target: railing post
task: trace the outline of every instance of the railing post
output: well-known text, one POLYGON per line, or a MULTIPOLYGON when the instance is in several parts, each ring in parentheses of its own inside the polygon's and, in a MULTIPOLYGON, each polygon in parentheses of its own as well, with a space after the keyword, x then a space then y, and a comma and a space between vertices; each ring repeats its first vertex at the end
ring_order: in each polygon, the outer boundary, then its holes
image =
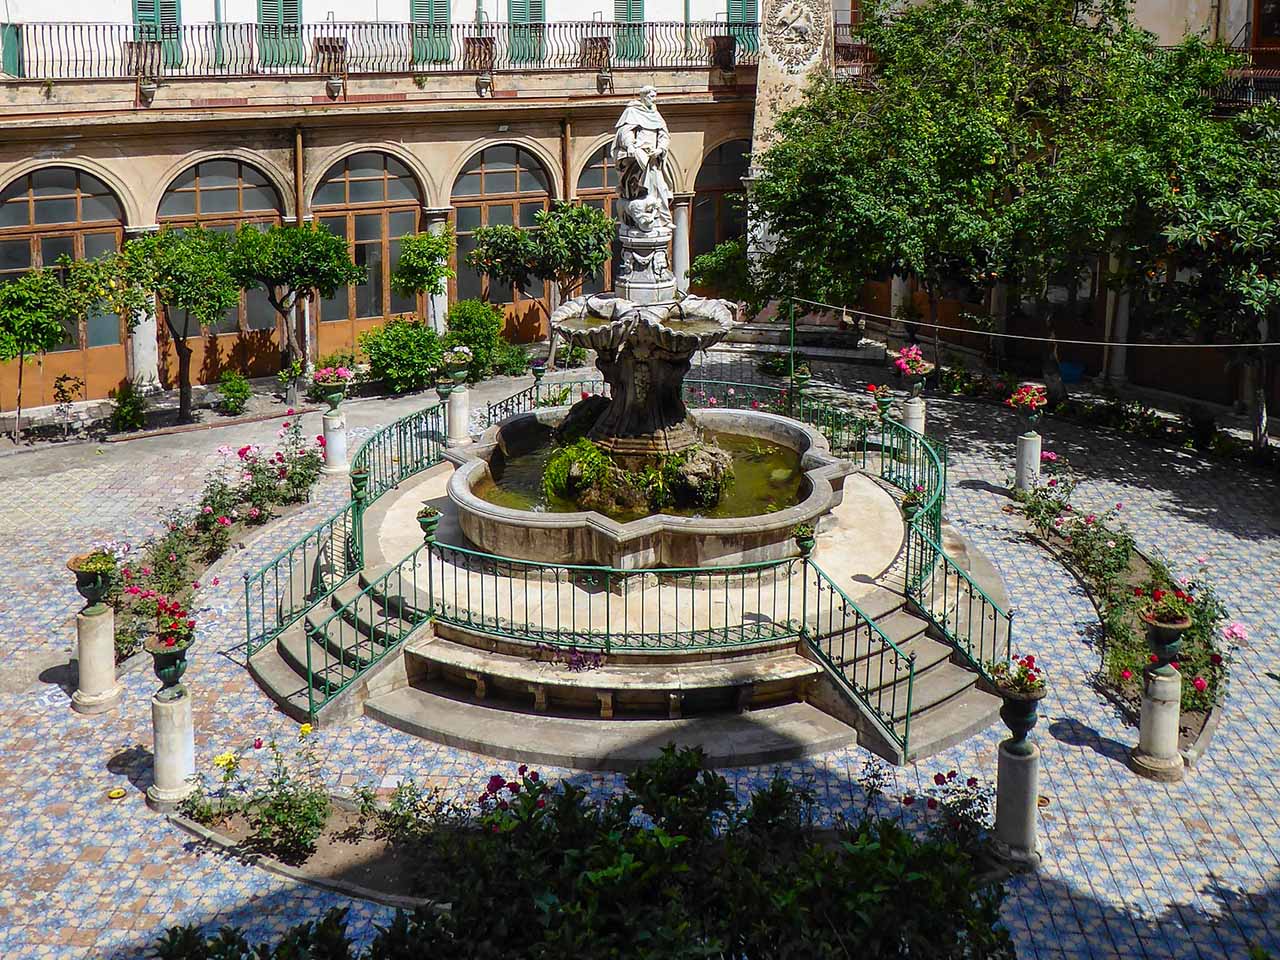
POLYGON ((350 471, 352 529, 351 536, 353 550, 348 550, 352 555, 357 569, 362 569, 364 564, 363 537, 363 517, 367 498, 368 472, 362 465, 350 471))

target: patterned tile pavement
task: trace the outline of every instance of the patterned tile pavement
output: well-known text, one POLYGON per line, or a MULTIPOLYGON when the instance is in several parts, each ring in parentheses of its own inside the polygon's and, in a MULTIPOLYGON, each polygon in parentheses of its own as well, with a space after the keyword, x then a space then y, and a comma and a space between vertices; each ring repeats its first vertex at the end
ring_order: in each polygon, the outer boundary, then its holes
MULTIPOLYGON (((1083 591, 1046 554, 1021 537, 1000 489, 1012 464, 1014 423, 994 405, 934 399, 930 424, 948 437, 952 453, 949 519, 998 564, 1018 612, 1018 647, 1053 661, 1057 681, 1037 732, 1043 751, 1042 871, 1013 881, 1004 914, 1022 956, 1054 960, 1091 957, 1241 958, 1255 942, 1280 951, 1280 795, 1272 768, 1280 756, 1276 621, 1280 621, 1280 515, 1273 479, 1055 423, 1047 432, 1049 447, 1070 455, 1085 477, 1078 501, 1099 507, 1119 500, 1142 546, 1163 551, 1180 571, 1203 555, 1232 610, 1249 628, 1221 727, 1208 754, 1181 784, 1164 787, 1130 775, 1123 758, 1137 735, 1088 684, 1099 660, 1087 637, 1097 620, 1083 591)), ((170 923, 241 924, 261 938, 340 903, 350 905, 352 928, 366 939, 388 913, 195 850, 183 834, 146 809, 141 796, 150 778, 149 670, 126 675, 124 703, 117 714, 89 719, 71 712, 65 679, 78 599, 62 564, 78 546, 106 537, 145 538, 163 511, 193 498, 219 444, 272 439, 273 423, 100 448, 69 447, 0 459, 0 811, 0 958, 136 957, 170 923), (112 804, 104 795, 115 785, 127 788, 126 799, 112 804)), ((195 699, 199 763, 261 735, 291 742, 296 727, 270 708, 242 667, 241 575, 341 502, 344 485, 327 480, 313 503, 227 556, 214 571, 221 585, 202 590, 201 641, 188 676, 195 699)), ((326 775, 334 786, 390 785, 404 775, 468 793, 498 764, 362 720, 322 735, 326 775)), ((776 770, 815 789, 828 815, 863 805, 856 778, 867 755, 853 748, 786 764, 776 770)), ((922 788, 940 768, 994 777, 994 729, 916 767, 894 770, 896 793, 922 788)), ((410 399, 354 405, 349 414, 356 436, 423 403, 410 399)), ((545 775, 571 775, 602 795, 618 786, 615 776, 543 769, 545 775)), ((727 773, 741 792, 763 783, 776 768, 745 768, 727 773)), ((818 380, 858 387, 857 370, 817 367, 818 380)), ((712 361, 707 373, 740 379, 742 366, 712 361)))

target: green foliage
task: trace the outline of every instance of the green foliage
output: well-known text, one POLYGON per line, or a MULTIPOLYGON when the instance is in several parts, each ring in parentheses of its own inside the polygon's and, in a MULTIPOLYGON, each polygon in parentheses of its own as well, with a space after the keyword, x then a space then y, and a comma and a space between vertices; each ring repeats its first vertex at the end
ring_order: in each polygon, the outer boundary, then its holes
POLYGON ((226 370, 221 374, 218 385, 222 401, 222 409, 229 414, 236 415, 243 412, 253 394, 252 388, 246 378, 236 371, 226 370))
POLYGON ((710 251, 695 258, 690 266, 689 279, 692 284, 708 289, 718 296, 746 304, 748 314, 757 314, 768 297, 767 292, 760 289, 754 281, 748 257, 747 242, 745 238, 736 238, 722 242, 710 251))
POLYGON ((362 333, 359 339, 360 349, 368 357, 371 376, 385 383, 394 394, 431 386, 441 363, 443 348, 439 336, 430 326, 420 321, 401 318, 392 320, 383 326, 362 333))
POLYGON ((455 245, 455 238, 451 227, 447 227, 440 234, 420 233, 400 238, 400 255, 392 271, 391 278, 392 290, 403 296, 422 294, 429 295, 443 291, 445 282, 456 275, 450 264, 455 245))
POLYGON ((587 365, 588 355, 586 348, 579 345, 562 344, 556 350, 556 365, 563 368, 579 368, 587 365))
POLYGON ((0 362, 15 360, 26 360, 60 345, 68 334, 61 320, 66 314, 66 294, 55 270, 33 270, 12 281, 0 285, 0 362))
POLYGON ((563 298, 567 298, 586 280, 598 274, 611 255, 616 226, 613 220, 597 208, 583 204, 557 202, 551 209, 537 212, 533 230, 503 225, 478 228, 475 232, 475 246, 467 258, 468 265, 500 285, 512 285, 526 293, 534 281, 556 282, 563 298))
POLYGON ((271 742, 272 766, 265 785, 246 803, 246 815, 253 832, 249 838, 250 844, 286 862, 301 862, 312 852, 328 818, 331 802, 319 775, 319 757, 306 745, 305 736, 301 734, 297 768, 291 765, 275 743, 271 742))
POLYGON ((287 359, 298 358, 301 353, 297 340, 296 324, 290 321, 293 308, 300 300, 331 297, 338 288, 364 280, 365 271, 351 260, 346 240, 317 225, 301 226, 274 225, 264 231, 253 225, 243 225, 235 236, 231 257, 232 270, 240 285, 246 289, 262 287, 269 301, 283 319, 287 337, 287 359))
POLYGON ((469 382, 475 383, 493 374, 496 356, 502 344, 501 333, 504 321, 502 310, 491 304, 475 299, 459 301, 451 306, 447 315, 447 331, 443 339, 444 349, 456 346, 466 346, 471 350, 473 358, 469 371, 469 382))
POLYGON ((762 374, 772 376, 786 377, 790 375, 790 355, 781 353, 771 353, 763 356, 756 364, 757 371, 762 374))
MULTIPOLYGON (((811 794, 777 778, 740 803, 721 776, 707 769, 702 751, 670 748, 628 777, 623 793, 600 804, 567 780, 553 787, 522 765, 510 779, 496 773, 463 819, 415 813, 422 792, 408 791, 396 814, 374 815, 375 829, 398 837, 422 866, 420 894, 449 902, 450 909, 399 913, 359 956, 364 960, 415 960, 428 955, 460 960, 594 956, 631 960, 706 960, 713 957, 844 957, 849 955, 944 960, 1011 960, 1014 946, 998 917, 1004 891, 999 882, 979 881, 976 836, 963 830, 916 835, 896 821, 869 816, 839 825, 833 838, 814 829, 811 794)), ((165 938, 182 941, 186 953, 165 953, 166 960, 213 956, 190 928, 173 928, 165 938)), ((346 957, 342 947, 329 947, 291 956, 346 957)), ((957 801, 950 807, 962 815, 983 804, 957 801)))
POLYGON ((265 946, 252 947, 241 931, 225 926, 212 938, 206 938, 195 924, 171 927, 156 943, 152 955, 157 960, 353 960, 355 955, 346 935, 346 908, 332 908, 318 921, 303 923, 290 928, 273 948, 265 946))
POLYGON ((499 341, 494 356, 494 373, 510 376, 522 376, 528 371, 530 360, 529 352, 525 347, 505 341, 499 341))
POLYGON ((549 458, 543 474, 543 486, 547 496, 571 499, 580 491, 605 485, 609 481, 616 469, 610 459, 600 447, 584 437, 571 444, 557 448, 549 458))
POLYGON ((129 381, 125 381, 111 393, 112 407, 110 420, 112 431, 117 433, 143 429, 146 422, 146 411, 149 404, 145 396, 129 381))

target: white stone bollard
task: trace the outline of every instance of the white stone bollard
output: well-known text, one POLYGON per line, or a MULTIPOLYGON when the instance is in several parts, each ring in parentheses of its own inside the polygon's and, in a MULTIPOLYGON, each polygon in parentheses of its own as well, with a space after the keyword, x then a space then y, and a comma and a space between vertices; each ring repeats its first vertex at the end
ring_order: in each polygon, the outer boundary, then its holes
POLYGON ((1009 741, 1003 741, 998 748, 998 764, 994 846, 996 855, 1012 864, 1031 869, 1038 867, 1041 859, 1037 840, 1038 790, 1040 751, 1036 744, 1027 744, 1030 752, 1019 754, 1011 752, 1008 748, 1009 741))
POLYGON ((323 414, 324 460, 323 473, 332 475, 346 473, 349 468, 347 456, 347 442, 345 417, 340 408, 323 414))
POLYGON ((116 679, 114 636, 114 611, 108 606, 99 603, 95 613, 81 612, 76 616, 77 636, 78 684, 72 696, 72 710, 87 715, 98 714, 113 710, 120 702, 122 690, 116 679))
POLYGON ((154 737, 154 781, 147 791, 147 803, 155 809, 167 812, 173 809, 194 790, 194 786, 190 779, 195 773, 194 736, 192 697, 185 687, 178 686, 179 695, 171 699, 161 699, 159 692, 152 699, 152 713, 154 737))
POLYGON ((925 400, 921 397, 913 397, 906 400, 903 405, 903 423, 908 429, 923 435, 925 431, 926 409, 925 400))
POLYGON ((1040 474, 1042 439, 1037 432, 1030 430, 1017 438, 1015 488, 1024 491, 1032 489, 1039 482, 1040 474))
POLYGON ((1173 783, 1184 778, 1185 763, 1179 749, 1180 706, 1182 682, 1181 676, 1173 667, 1155 668, 1148 666, 1144 671, 1144 682, 1140 716, 1139 745, 1130 752, 1130 765, 1134 772, 1148 779, 1173 783))
POLYGON ((470 434, 469 389, 464 385, 456 385, 448 397, 447 418, 447 446, 453 446, 469 442, 470 434))

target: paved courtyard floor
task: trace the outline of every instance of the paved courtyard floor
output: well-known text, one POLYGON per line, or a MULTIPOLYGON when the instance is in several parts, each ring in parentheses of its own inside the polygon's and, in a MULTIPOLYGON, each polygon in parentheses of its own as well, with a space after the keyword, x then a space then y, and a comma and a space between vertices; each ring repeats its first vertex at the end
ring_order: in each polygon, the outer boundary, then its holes
MULTIPOLYGON (((1014 419, 997 405, 931 398, 929 424, 951 444, 948 519, 998 565, 1017 611, 1016 648, 1050 663, 1053 686, 1036 732, 1043 750, 1041 839, 1046 863, 1038 874, 1012 880, 1004 917, 1024 958, 1244 958, 1249 942, 1280 951, 1280 511, 1275 480, 1117 437, 1051 422, 1046 447, 1068 455, 1083 476, 1076 502, 1098 509, 1119 501, 1141 547, 1165 553, 1176 571, 1191 573, 1202 556, 1233 616, 1247 625, 1221 727, 1207 754, 1180 785, 1158 785, 1134 778, 1124 760, 1137 735, 1089 683, 1100 660, 1091 640, 1097 619, 1083 590, 1048 554, 1025 539, 1002 491, 1013 460, 1014 419)), ((277 423, 266 423, 121 444, 68 446, 0 459, 0 958, 141 957, 162 928, 178 922, 239 923, 261 938, 338 904, 350 903, 352 929, 366 938, 388 910, 329 894, 196 850, 185 835, 146 808, 142 793, 150 779, 150 669, 129 674, 119 713, 90 719, 70 711, 67 667, 79 599, 62 564, 77 548, 105 539, 143 540, 157 528, 161 512, 194 499, 219 445, 272 441, 277 423), (105 794, 118 785, 128 794, 115 804, 105 794)), ((293 740, 297 726, 272 710, 243 667, 242 576, 345 499, 345 482, 326 479, 313 503, 226 556, 206 578, 199 640, 186 678, 195 698, 198 764, 229 748, 247 749, 256 736, 293 740)), ((492 772, 514 766, 422 741, 363 719, 318 737, 333 786, 389 785, 406 776, 468 795, 492 772)), ((850 748, 782 765, 781 773, 814 788, 828 816, 864 804, 857 777, 868 754, 850 748)), ((940 769, 994 778, 996 729, 915 766, 893 770, 896 795, 923 788, 940 769)), ((426 403, 422 396, 350 405, 353 446, 372 429, 426 403)), ((816 365, 817 380, 853 389, 871 371, 816 365)), ((726 773, 742 792, 765 783, 776 768, 744 768, 726 773)), ((618 777, 543 769, 544 776, 571 775, 602 794, 617 787, 618 777)), ((742 365, 712 361, 707 373, 742 379, 742 365)), ((495 399, 513 388, 493 384, 481 396, 495 399)), ((319 415, 311 414, 306 429, 319 432, 319 415)), ((919 803, 899 816, 922 816, 919 803)))

